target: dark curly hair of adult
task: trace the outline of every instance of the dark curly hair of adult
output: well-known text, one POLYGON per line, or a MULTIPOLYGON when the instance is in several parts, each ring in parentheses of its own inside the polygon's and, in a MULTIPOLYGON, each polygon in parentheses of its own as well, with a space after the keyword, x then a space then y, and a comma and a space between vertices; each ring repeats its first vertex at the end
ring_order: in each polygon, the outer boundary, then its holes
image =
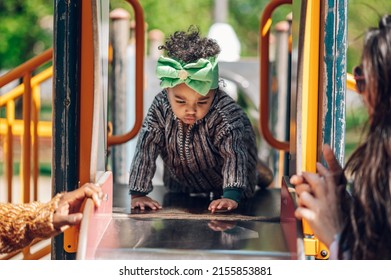
POLYGON ((220 48, 216 41, 212 39, 205 37, 201 37, 200 33, 198 28, 192 25, 187 31, 177 31, 171 35, 166 39, 165 44, 158 47, 159 50, 165 50, 167 56, 179 61, 186 63, 194 62, 201 58, 207 58, 217 56, 220 52, 220 48))

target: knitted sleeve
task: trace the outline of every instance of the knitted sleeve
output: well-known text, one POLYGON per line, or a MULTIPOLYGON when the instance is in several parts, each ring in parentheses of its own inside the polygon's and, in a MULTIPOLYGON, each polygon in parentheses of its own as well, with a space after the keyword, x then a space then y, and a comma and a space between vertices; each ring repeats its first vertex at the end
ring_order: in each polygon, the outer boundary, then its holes
POLYGON ((240 198, 244 189, 248 186, 247 177, 247 168, 248 154, 243 137, 247 137, 239 130, 235 129, 233 130, 227 130, 227 133, 221 138, 218 149, 219 147, 220 156, 223 158, 224 162, 222 170, 222 174, 224 179, 223 188, 223 197, 232 199, 240 203, 240 198))
POLYGON ((58 204, 62 194, 57 194, 49 203, 34 202, 22 204, 0 203, 0 253, 9 253, 23 248, 29 245, 35 238, 46 239, 60 232, 53 227, 53 215, 58 206, 58 204))
POLYGON ((157 97, 151 106, 145 119, 138 138, 137 143, 130 170, 129 182, 130 192, 132 194, 147 194, 153 190, 152 182, 156 169, 156 160, 163 144, 164 140, 162 125, 162 121, 164 118, 161 101, 157 97))

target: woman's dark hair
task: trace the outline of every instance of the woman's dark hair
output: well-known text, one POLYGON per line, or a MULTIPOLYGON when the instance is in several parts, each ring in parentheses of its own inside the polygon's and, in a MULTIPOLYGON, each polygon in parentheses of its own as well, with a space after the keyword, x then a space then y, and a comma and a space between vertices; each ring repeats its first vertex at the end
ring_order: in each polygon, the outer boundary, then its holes
POLYGON ((391 259, 391 124, 391 15, 384 15, 380 21, 378 28, 369 29, 365 37, 362 58, 362 62, 365 81, 365 96, 369 114, 369 127, 365 143, 359 146, 349 159, 345 168, 352 176, 354 183, 352 194, 352 202, 341 237, 340 246, 340 255, 345 248, 350 252, 353 259, 391 259))
POLYGON ((159 50, 165 50, 167 56, 177 60, 185 63, 194 62, 201 58, 206 58, 213 57, 220 53, 220 48, 216 41, 212 39, 205 37, 201 37, 200 33, 198 28, 192 25, 189 28, 187 32, 183 31, 178 31, 171 35, 166 40, 164 45, 159 46, 159 50))

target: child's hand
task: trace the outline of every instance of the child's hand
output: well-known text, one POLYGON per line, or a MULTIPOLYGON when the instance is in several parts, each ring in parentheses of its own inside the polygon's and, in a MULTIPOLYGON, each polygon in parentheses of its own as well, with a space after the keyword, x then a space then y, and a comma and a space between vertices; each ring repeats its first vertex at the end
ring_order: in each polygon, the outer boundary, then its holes
POLYGON ((236 209, 238 207, 238 203, 236 201, 226 198, 220 198, 222 199, 213 200, 210 204, 208 208, 208 210, 210 210, 212 214, 217 211, 222 210, 226 210, 228 211, 236 209))
POLYGON ((145 210, 145 207, 147 207, 153 210, 163 209, 162 208, 162 207, 158 202, 147 196, 132 196, 131 203, 131 209, 134 209, 138 207, 141 209, 139 210, 145 210))

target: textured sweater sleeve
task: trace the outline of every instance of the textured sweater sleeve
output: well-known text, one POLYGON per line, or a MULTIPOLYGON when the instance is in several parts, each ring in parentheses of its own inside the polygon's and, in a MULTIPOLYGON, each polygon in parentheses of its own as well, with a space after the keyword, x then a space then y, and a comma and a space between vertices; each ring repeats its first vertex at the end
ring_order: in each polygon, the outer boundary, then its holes
POLYGON ((35 202, 23 204, 0 203, 0 253, 9 253, 23 248, 29 245, 35 238, 45 239, 53 236, 59 232, 53 227, 53 215, 58 206, 58 202, 63 194, 58 194, 48 203, 35 202))
POLYGON ((164 138, 160 126, 161 121, 163 117, 162 112, 157 100, 155 99, 148 112, 139 135, 133 160, 131 165, 129 181, 130 191, 131 194, 147 194, 153 190, 152 182, 156 169, 156 160, 160 151, 164 138))
POLYGON ((238 203, 240 200, 241 194, 248 184, 247 179, 247 168, 246 164, 248 159, 247 149, 243 140, 244 134, 238 129, 227 129, 223 136, 221 138, 219 142, 219 150, 222 157, 224 161, 222 172, 224 180, 223 189, 223 197, 229 198, 237 201, 238 203))

